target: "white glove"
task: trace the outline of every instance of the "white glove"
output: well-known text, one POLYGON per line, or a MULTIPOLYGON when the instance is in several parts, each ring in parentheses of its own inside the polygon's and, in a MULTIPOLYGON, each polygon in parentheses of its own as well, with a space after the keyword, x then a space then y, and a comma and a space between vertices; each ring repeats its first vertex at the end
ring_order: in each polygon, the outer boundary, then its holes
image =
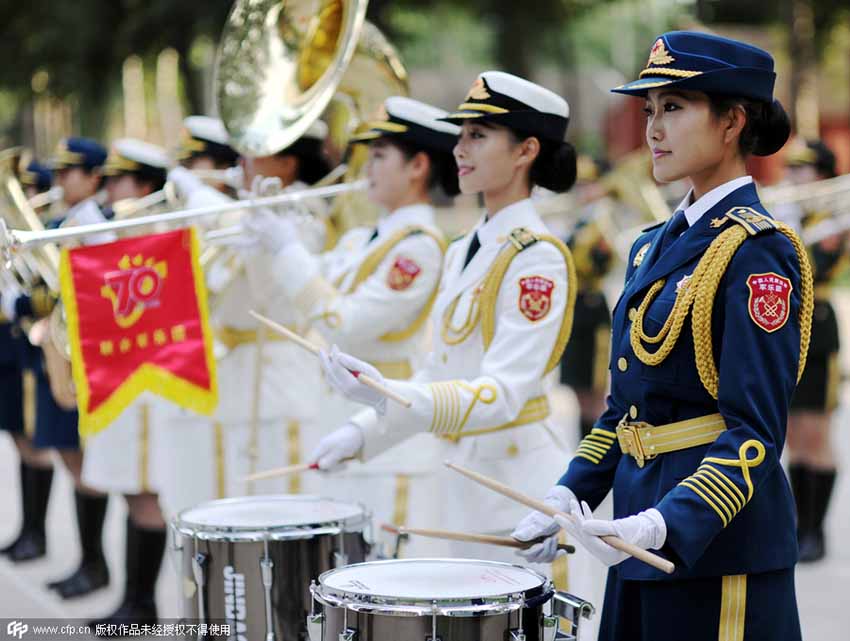
MULTIPOLYGON (((553 518, 539 511, 532 511, 519 522, 511 535, 516 540, 526 542, 542 537, 547 537, 545 541, 536 544, 525 550, 518 550, 518 554, 530 562, 539 563, 549 563, 565 551, 557 549, 557 535, 561 527, 553 518)), ((543 500, 547 504, 560 511, 567 512, 571 502, 576 500, 574 493, 567 487, 560 485, 556 485, 549 490, 543 500)))
POLYGON ((340 351, 337 346, 333 345, 329 353, 321 349, 320 360, 328 382, 335 390, 352 400, 373 407, 379 415, 385 414, 387 401, 386 396, 361 383, 358 379, 360 373, 364 374, 376 381, 383 384, 385 379, 376 368, 369 364, 340 351))
POLYGON ((11 285, 0 292, 0 311, 7 320, 11 322, 16 320, 16 303, 22 294, 22 290, 16 286, 11 286, 11 285))
POLYGON ((270 209, 260 208, 248 215, 243 223, 247 236, 269 253, 275 254, 291 243, 298 240, 297 228, 287 217, 274 214, 270 209))
POLYGON ((352 423, 348 423, 323 438, 312 453, 309 460, 317 464, 321 470, 327 470, 338 467, 344 460, 354 457, 362 448, 364 444, 364 439, 362 431, 358 426, 352 423))
POLYGON ((589 552, 600 560, 607 566, 613 566, 625 560, 629 555, 612 547, 599 537, 613 535, 644 549, 660 549, 666 540, 666 523, 658 509, 652 508, 629 517, 613 520, 600 520, 592 518, 592 512, 585 501, 579 506, 578 501, 572 501, 570 512, 575 519, 568 519, 556 515, 555 520, 570 534, 578 540, 589 552))
POLYGON ((179 196, 184 199, 188 198, 193 192, 200 188, 204 187, 204 183, 200 178, 187 168, 181 166, 177 166, 169 171, 167 178, 169 182, 173 183, 178 192, 179 196))

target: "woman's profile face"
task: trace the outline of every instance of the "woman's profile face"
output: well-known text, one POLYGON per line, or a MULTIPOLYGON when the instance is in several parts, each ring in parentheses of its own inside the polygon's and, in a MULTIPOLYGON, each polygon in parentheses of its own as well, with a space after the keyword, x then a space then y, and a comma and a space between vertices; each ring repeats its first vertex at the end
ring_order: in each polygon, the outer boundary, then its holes
POLYGON ((728 143, 724 141, 724 129, 720 120, 713 113, 706 93, 693 91, 674 91, 661 88, 648 91, 644 109, 646 116, 646 139, 652 155, 654 177, 660 182, 666 183, 698 175, 707 169, 715 167, 723 158, 727 151, 728 143))
POLYGON ((383 207, 390 211, 394 211, 403 200, 411 188, 412 178, 412 166, 400 148, 385 139, 381 138, 369 145, 368 158, 366 169, 368 184, 368 197, 370 201, 383 207))
POLYGON ((520 153, 514 137, 507 128, 495 125, 487 126, 470 121, 464 123, 454 151, 454 156, 457 164, 460 190, 464 195, 499 190, 508 185, 518 169, 516 161, 520 153))

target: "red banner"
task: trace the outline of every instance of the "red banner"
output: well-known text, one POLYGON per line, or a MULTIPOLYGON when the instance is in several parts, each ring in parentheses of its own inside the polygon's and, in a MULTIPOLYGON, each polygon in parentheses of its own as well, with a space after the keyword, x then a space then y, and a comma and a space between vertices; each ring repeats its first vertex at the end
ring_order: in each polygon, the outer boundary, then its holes
POLYGON ((211 414, 217 403, 217 384, 203 273, 198 261, 198 243, 193 228, 125 239, 110 243, 63 250, 60 270, 62 299, 66 311, 73 375, 77 391, 80 433, 84 436, 94 434, 109 425, 143 391, 151 391, 183 407, 204 414, 211 414))

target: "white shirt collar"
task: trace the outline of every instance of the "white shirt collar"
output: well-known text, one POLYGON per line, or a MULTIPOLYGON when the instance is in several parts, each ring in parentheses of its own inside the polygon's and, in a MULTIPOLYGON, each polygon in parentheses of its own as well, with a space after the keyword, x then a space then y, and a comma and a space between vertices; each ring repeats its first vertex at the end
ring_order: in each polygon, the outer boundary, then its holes
POLYGON ((509 233, 520 226, 537 231, 545 230, 545 225, 539 215, 531 199, 529 198, 514 203, 502 209, 490 219, 482 218, 476 229, 481 247, 491 243, 503 244, 506 240, 509 233))
POLYGON ((401 207, 390 214, 380 219, 377 224, 377 229, 379 237, 385 236, 405 227, 413 225, 420 225, 435 226, 435 220, 433 208, 430 204, 419 203, 412 205, 401 207))
POLYGON ((83 200, 71 207, 67 209, 63 216, 63 224, 69 224, 76 221, 77 218, 84 212, 90 215, 95 211, 102 216, 100 208, 94 196, 92 196, 83 200))
POLYGON ((716 187, 705 194, 695 202, 691 203, 693 195, 693 190, 691 189, 677 208, 676 210, 683 210, 689 226, 693 226, 702 216, 724 198, 734 191, 744 186, 753 182, 753 177, 748 175, 731 180, 716 187))

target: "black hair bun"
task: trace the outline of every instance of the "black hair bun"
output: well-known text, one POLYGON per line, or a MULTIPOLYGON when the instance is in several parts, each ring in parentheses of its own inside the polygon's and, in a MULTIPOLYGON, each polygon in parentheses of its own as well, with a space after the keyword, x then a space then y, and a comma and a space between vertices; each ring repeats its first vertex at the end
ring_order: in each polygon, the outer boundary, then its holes
POLYGON ((789 117, 782 105, 777 99, 771 103, 765 104, 762 116, 753 123, 754 140, 752 153, 759 156, 768 156, 778 152, 785 144, 791 135, 791 126, 789 117))
POLYGON ((540 152, 531 169, 530 178, 532 183, 539 186, 557 193, 564 192, 570 189, 576 181, 577 173, 577 164, 576 151, 569 142, 553 143, 547 141, 542 143, 540 152))

